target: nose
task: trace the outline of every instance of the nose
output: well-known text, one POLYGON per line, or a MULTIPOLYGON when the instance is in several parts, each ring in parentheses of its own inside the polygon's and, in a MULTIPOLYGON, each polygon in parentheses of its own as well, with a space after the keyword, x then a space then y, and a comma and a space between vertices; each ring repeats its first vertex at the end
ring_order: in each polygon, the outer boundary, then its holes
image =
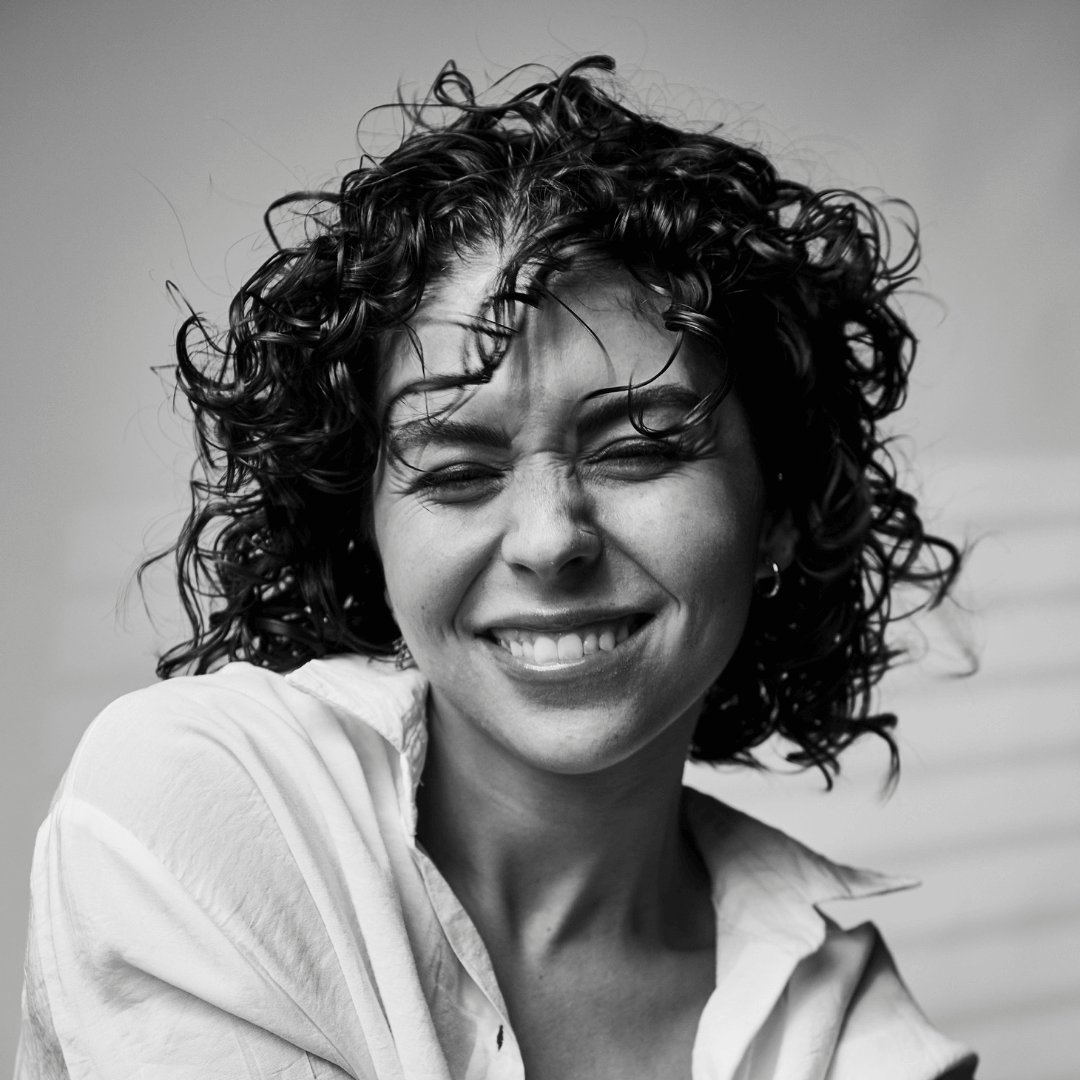
POLYGON ((534 574, 543 581, 553 581, 561 575, 585 569, 595 563, 602 550, 602 540, 589 512, 588 501, 578 480, 559 462, 540 463, 516 476, 509 492, 509 515, 501 547, 502 558, 514 569, 534 574))

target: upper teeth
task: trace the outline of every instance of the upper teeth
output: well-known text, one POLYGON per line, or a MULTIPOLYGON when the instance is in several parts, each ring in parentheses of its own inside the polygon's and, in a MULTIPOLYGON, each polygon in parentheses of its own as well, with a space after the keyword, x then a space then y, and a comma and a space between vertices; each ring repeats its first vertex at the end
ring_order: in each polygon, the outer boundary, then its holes
POLYGON ((610 652, 630 636, 631 617, 618 620, 593 624, 555 633, 546 633, 525 628, 495 627, 491 632, 497 643, 514 655, 539 665, 579 660, 584 656, 601 651, 610 652))

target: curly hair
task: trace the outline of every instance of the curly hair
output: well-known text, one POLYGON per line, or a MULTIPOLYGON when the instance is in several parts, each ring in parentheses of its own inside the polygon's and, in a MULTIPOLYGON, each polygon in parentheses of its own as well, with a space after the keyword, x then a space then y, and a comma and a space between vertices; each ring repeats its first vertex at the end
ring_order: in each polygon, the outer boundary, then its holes
MULTIPOLYGON (((265 218, 276 251, 236 294, 221 335, 193 313, 177 333, 177 380, 193 411, 199 461, 192 510, 172 551, 192 636, 163 655, 157 673, 206 672, 225 660, 242 659, 280 671, 338 652, 389 655, 399 632, 387 605, 370 516, 375 472, 384 438, 375 387, 389 336, 401 332, 448 264, 486 245, 499 251, 502 277, 492 304, 536 303, 552 277, 593 258, 622 269, 662 299, 664 326, 703 343, 727 374, 687 424, 699 422, 733 384, 748 416, 771 507, 791 513, 800 540, 775 599, 755 598, 738 650, 708 694, 690 749, 698 761, 755 763, 753 750, 776 733, 792 744, 789 761, 835 773, 838 753, 865 732, 884 737, 896 773, 895 716, 873 711, 873 688, 900 655, 887 638, 898 585, 922 587, 925 606, 941 602, 959 569, 959 552, 949 541, 926 534, 912 495, 901 489, 881 423, 903 404, 916 341, 894 300, 919 263, 914 218, 902 256, 891 258, 889 225, 878 208, 853 191, 819 190, 782 178, 763 152, 717 134, 680 129, 633 108, 609 84, 614 61, 594 55, 495 103, 482 101, 452 62, 443 68, 424 102, 398 104, 407 131, 397 148, 377 160, 366 155, 335 191, 297 192, 275 201, 265 218), (284 247, 273 230, 270 214, 287 205, 306 223, 300 240, 284 247)), ((496 347, 463 382, 488 380, 502 355, 496 347)))

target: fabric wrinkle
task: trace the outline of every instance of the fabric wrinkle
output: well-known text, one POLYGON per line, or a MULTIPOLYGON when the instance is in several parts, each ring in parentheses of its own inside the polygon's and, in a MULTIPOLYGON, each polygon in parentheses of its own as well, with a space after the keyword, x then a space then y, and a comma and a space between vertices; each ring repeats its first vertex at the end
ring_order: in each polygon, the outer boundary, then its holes
MULTIPOLYGON (((16 1080, 83 1080, 134 1075, 235 1080, 271 1075, 363 1080, 524 1080, 524 1065, 489 954, 473 922, 417 839, 415 798, 426 751, 427 684, 420 673, 354 655, 312 661, 285 677, 238 662, 212 675, 163 683, 116 702, 89 727, 39 834, 35 858, 23 1025, 16 1080)), ((688 788, 687 819, 712 880, 717 932, 717 984, 702 1012, 693 1049, 693 1080, 929 1080, 966 1059, 964 1049, 936 1032, 914 1004, 872 926, 842 930, 818 911, 827 900, 880 894, 912 883, 831 863, 775 829, 688 788), (866 1068, 883 1052, 898 1063, 892 1073, 866 1068)))

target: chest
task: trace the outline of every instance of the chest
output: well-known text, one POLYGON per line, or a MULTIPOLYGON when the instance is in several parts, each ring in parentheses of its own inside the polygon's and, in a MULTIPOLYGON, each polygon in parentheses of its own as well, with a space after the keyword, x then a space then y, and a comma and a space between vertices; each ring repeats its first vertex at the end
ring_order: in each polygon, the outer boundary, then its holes
POLYGON ((715 962, 712 948, 645 958, 578 956, 574 962, 521 965, 500 979, 529 1080, 690 1080, 693 1049, 700 1017, 715 984, 715 962))

